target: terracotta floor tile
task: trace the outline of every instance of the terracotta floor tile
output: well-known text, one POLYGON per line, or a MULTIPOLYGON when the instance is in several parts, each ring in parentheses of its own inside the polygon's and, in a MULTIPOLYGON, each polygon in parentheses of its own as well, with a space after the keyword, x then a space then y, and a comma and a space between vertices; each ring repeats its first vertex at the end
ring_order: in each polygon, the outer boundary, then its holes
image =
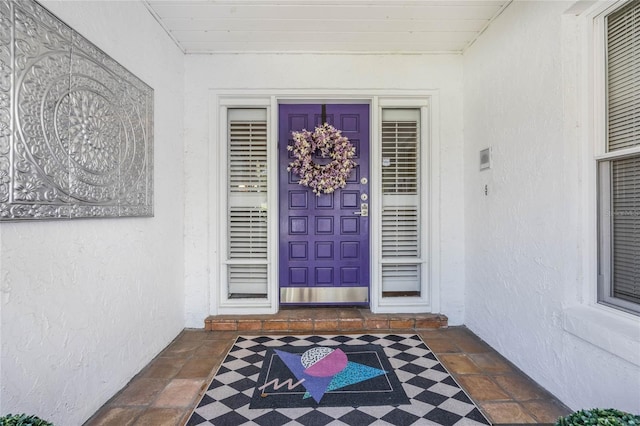
POLYGON ((342 310, 338 310, 338 318, 341 319, 355 319, 362 320, 363 318, 361 311, 357 309, 346 309, 342 310))
POLYGON ((183 419, 186 410, 177 408, 150 408, 143 413, 134 424, 136 426, 177 426, 183 419))
POLYGON ((442 319, 438 317, 435 317, 431 318, 416 318, 415 323, 415 328, 418 329, 432 329, 440 327, 442 323, 442 319))
POLYGON ((400 329, 412 329, 415 325, 415 319, 403 318, 390 318, 389 321, 389 326, 390 328, 395 330, 400 329))
POLYGON ((186 340, 178 339, 169 345, 161 354, 162 357, 188 357, 192 356, 195 351, 202 345, 202 341, 192 340, 186 340))
POLYGON ((144 410, 144 408, 132 407, 111 407, 105 409, 96 417, 87 422, 84 426, 131 426, 141 414, 144 410))
POLYGON ((536 423, 536 420, 526 413, 523 407, 517 403, 513 402, 504 402, 502 403, 481 403, 480 406, 483 411, 493 423, 536 423))
POLYGON ((169 382, 165 379, 145 378, 137 378, 130 382, 120 395, 117 396, 112 403, 112 405, 127 405, 131 406, 136 405, 143 405, 150 404, 169 382))
POLYGON ((260 320, 242 320, 238 322, 238 326, 237 327, 238 331, 256 331, 261 330, 263 326, 263 322, 260 320))
POLYGON ((335 316, 334 319, 318 320, 314 320, 314 331, 319 331, 317 332, 326 331, 330 331, 332 332, 337 330, 338 328, 338 321, 335 316))
POLYGON ((214 373, 217 372, 218 369, 224 360, 228 352, 228 350, 224 355, 211 357, 212 358, 211 362, 213 366, 212 371, 212 372, 207 378, 207 380, 211 378, 214 373))
POLYGON ((274 320, 264 321, 263 324, 263 331, 270 331, 268 330, 275 331, 284 331, 289 330, 289 321, 286 319, 277 319, 279 320, 274 320))
POLYGON ((218 359, 217 357, 199 357, 189 359, 178 373, 176 374, 175 378, 186 379, 207 379, 212 372, 218 359))
POLYGON ((288 324, 288 327, 286 331, 297 332, 302 332, 306 331, 310 333, 309 328, 310 328, 310 324, 312 324, 312 320, 290 320, 288 324))
POLYGON ((318 309, 315 309, 309 312, 311 314, 310 318, 316 320, 337 320, 340 314, 340 310, 333 308, 322 308, 318 309))
POLYGON ((437 354, 444 353, 457 353, 462 351, 457 347, 453 341, 445 339, 439 338, 431 339, 422 337, 427 345, 431 350, 437 354))
POLYGON ((499 385, 517 401, 522 401, 545 398, 549 395, 533 381, 527 377, 521 374, 510 374, 508 375, 495 375, 493 378, 499 385))
POLYGON ((293 308, 288 309, 284 308, 286 309, 280 309, 277 313, 273 314, 265 314, 263 317, 261 314, 262 319, 288 319, 292 313, 293 312, 297 312, 302 314, 306 314, 305 313, 306 310, 293 308))
POLYGON ((470 353, 478 353, 491 352, 494 350, 479 338, 463 328, 455 329, 451 337, 458 347, 465 352, 470 353))
POLYGON ((567 407, 555 400, 541 400, 539 401, 533 401, 521 402, 522 406, 539 422, 546 423, 555 423, 559 417, 568 416, 572 411, 567 407))
POLYGON ((205 341, 194 353, 193 357, 201 357, 218 356, 225 355, 231 347, 231 342, 209 341, 205 341))
POLYGON ((211 330, 214 331, 233 331, 237 330, 237 325, 238 327, 237 321, 223 321, 225 322, 219 321, 221 322, 215 322, 211 323, 211 330))
POLYGON ((205 385, 205 380, 201 379, 173 379, 158 396, 152 406, 159 407, 179 407, 188 408, 196 402, 195 399, 198 395, 200 391, 205 385))
POLYGON ((237 333, 233 331, 206 331, 205 338, 204 340, 211 340, 234 341, 237 335, 237 333))
MULTIPOLYGON (((308 310, 307 310, 286 309, 288 310, 279 310, 286 316, 282 317, 285 319, 302 320, 311 319, 312 317, 308 310)), ((273 317, 268 317, 271 318, 273 317)))
POLYGON ((366 329, 373 330, 389 329, 389 320, 387 319, 379 319, 365 318, 364 321, 364 326, 366 329))
POLYGON ((197 341, 201 341, 207 338, 208 332, 204 330, 200 329, 185 329, 180 335, 177 339, 188 341, 186 340, 197 341))
POLYGON ((494 352, 486 352, 484 353, 469 353, 468 355, 477 366, 481 368, 484 372, 491 373, 509 373, 515 371, 511 364, 498 354, 494 352))
POLYGON ((359 330, 363 329, 364 324, 364 320, 361 318, 340 318, 338 322, 338 326, 340 330, 359 330))
POLYGON ((453 374, 473 374, 482 373, 478 366, 475 365, 470 358, 468 358, 466 354, 443 354, 438 356, 438 357, 448 371, 453 374))
POLYGON ((499 386, 488 377, 483 375, 463 375, 457 377, 459 384, 467 391, 471 398, 477 401, 504 401, 511 400, 510 396, 503 391, 499 386))
POLYGON ((470 330, 463 326, 453 326, 442 330, 442 332, 447 338, 452 339, 458 339, 477 338, 470 330))
POLYGON ((419 330, 418 333, 427 345, 429 340, 436 339, 440 339, 447 340, 451 341, 444 332, 445 329, 427 329, 423 330, 419 330))
POLYGON ((178 357, 158 357, 152 361, 146 369, 142 371, 141 377, 148 378, 165 379, 169 379, 173 377, 178 373, 185 363, 187 359, 178 357))

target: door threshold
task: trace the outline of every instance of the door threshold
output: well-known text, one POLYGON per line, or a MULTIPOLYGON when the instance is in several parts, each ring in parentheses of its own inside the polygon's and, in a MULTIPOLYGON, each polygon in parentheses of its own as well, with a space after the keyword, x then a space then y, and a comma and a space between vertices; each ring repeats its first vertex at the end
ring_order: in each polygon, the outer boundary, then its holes
POLYGON ((331 305, 336 304, 353 304, 368 305, 369 301, 369 288, 365 286, 361 287, 284 287, 280 288, 280 304, 327 304, 331 305))

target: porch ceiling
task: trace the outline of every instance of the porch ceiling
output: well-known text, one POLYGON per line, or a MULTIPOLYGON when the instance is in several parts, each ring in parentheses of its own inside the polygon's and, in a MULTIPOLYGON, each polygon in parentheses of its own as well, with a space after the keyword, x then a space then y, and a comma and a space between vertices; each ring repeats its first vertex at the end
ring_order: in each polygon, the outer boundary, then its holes
POLYGON ((497 0, 493 1, 475 0, 454 1, 416 0, 142 0, 151 12, 183 51, 188 54, 270 52, 371 53, 462 53, 505 8, 513 0, 497 0))

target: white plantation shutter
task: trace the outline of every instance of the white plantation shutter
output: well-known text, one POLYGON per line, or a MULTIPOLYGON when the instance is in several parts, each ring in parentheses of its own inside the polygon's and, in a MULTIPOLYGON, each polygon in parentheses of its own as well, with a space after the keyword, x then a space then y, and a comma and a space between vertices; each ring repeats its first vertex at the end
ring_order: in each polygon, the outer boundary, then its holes
POLYGON ((233 291, 230 297, 263 297, 266 293, 266 284, 268 277, 268 270, 267 265, 238 265, 232 264, 228 266, 228 281, 233 284, 233 291))
POLYGON ((267 214, 266 210, 259 208, 237 207, 230 207, 229 218, 229 259, 266 259, 267 255, 267 214))
POLYGON ((383 193, 408 193, 417 194, 418 178, 417 150, 418 148, 418 122, 413 120, 411 121, 383 121, 382 128, 382 151, 383 161, 387 160, 382 170, 382 177, 383 193))
POLYGON ((390 293, 397 292, 401 293, 410 292, 415 292, 419 289, 420 275, 420 265, 416 264, 390 264, 386 263, 382 265, 382 281, 387 283, 386 289, 383 289, 384 292, 390 293))
POLYGON ((398 207, 388 206, 383 209, 382 220, 382 254, 384 258, 399 257, 419 257, 419 237, 418 230, 419 220, 417 207, 413 206, 406 207, 402 206, 398 207))
POLYGON ((419 295, 421 286, 420 281, 421 257, 420 228, 421 217, 420 206, 420 158, 419 154, 420 142, 420 111, 416 109, 383 109, 382 114, 381 139, 382 157, 382 278, 383 296, 411 294, 419 295))
POLYGON ((267 188, 266 172, 267 158, 267 126, 266 121, 232 120, 229 124, 229 191, 234 192, 266 192, 267 188))
POLYGON ((266 296, 268 271, 267 264, 268 231, 267 196, 267 130, 266 109, 228 109, 228 183, 227 194, 228 204, 227 231, 228 287, 229 297, 247 297, 266 296))
MULTIPOLYGON (((629 155, 624 153, 618 156, 609 156, 599 162, 600 190, 599 196, 600 202, 599 301, 632 312, 640 313, 640 154, 629 155)), ((606 17, 607 125, 606 151, 613 154, 622 149, 631 149, 640 146, 640 1, 633 0, 606 17)))

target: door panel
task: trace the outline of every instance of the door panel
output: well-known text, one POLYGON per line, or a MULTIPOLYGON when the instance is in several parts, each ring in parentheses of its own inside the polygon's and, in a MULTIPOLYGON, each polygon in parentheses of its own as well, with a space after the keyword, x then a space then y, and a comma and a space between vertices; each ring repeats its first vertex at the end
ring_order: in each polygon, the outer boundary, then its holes
MULTIPOLYGON (((282 304, 335 304, 342 303, 367 305, 369 298, 369 216, 359 214, 363 204, 369 204, 369 105, 336 104, 332 105, 308 105, 284 104, 279 106, 279 206, 280 210, 279 251, 279 281, 282 304), (291 131, 312 130, 323 123, 323 118, 343 133, 356 148, 355 161, 357 165, 352 171, 345 188, 337 190, 333 193, 317 196, 308 188, 298 184, 299 178, 286 170, 293 156, 286 146, 292 143, 291 131)), ((313 159, 319 163, 323 159, 313 159)))

